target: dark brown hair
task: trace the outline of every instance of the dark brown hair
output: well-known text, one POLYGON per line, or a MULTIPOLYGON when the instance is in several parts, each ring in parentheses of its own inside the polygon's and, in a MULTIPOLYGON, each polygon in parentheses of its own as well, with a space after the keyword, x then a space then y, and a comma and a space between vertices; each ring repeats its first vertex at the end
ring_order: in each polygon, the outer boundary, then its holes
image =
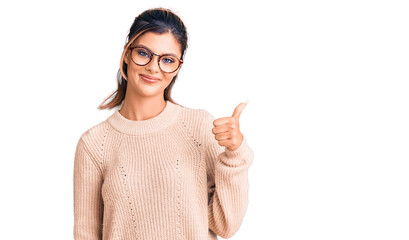
MULTIPOLYGON (((181 59, 183 60, 188 44, 188 37, 185 25, 180 18, 169 9, 163 8, 153 8, 145 11, 136 17, 130 29, 121 59, 120 66, 117 75, 117 84, 118 88, 97 107, 101 110, 108 108, 111 109, 123 103, 125 96, 127 85, 127 65, 124 61, 124 58, 126 51, 130 45, 136 38, 144 33, 149 32, 161 33, 171 32, 180 44, 181 46, 181 59), (104 104, 108 99, 112 98, 113 95, 115 95, 111 101, 106 104, 104 104)), ((168 86, 164 91, 164 99, 176 104, 171 96, 171 90, 177 78, 178 74, 176 74, 168 86)))

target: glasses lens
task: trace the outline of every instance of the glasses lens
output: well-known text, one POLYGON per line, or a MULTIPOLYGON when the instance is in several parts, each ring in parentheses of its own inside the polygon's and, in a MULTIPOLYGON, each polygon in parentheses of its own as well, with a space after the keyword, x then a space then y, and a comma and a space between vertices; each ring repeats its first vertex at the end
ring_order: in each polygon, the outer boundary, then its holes
POLYGON ((179 66, 179 60, 175 57, 169 55, 165 55, 164 57, 163 55, 159 62, 159 65, 162 70, 162 71, 167 72, 174 72, 179 66))
POLYGON ((133 61, 137 64, 139 65, 143 65, 147 64, 150 60, 151 59, 151 55, 150 52, 143 48, 134 48, 133 50, 132 57, 133 61))

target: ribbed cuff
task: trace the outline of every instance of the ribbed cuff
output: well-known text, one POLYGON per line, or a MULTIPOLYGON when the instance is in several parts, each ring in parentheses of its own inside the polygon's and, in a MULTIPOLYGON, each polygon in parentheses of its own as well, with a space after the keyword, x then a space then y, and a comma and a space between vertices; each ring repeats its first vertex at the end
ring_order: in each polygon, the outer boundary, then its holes
POLYGON ((240 146, 236 149, 232 151, 227 149, 227 147, 225 147, 225 154, 220 159, 224 164, 225 165, 231 167, 236 167, 244 165, 250 166, 252 162, 253 158, 253 152, 248 146, 246 137, 243 134, 243 140, 240 146))

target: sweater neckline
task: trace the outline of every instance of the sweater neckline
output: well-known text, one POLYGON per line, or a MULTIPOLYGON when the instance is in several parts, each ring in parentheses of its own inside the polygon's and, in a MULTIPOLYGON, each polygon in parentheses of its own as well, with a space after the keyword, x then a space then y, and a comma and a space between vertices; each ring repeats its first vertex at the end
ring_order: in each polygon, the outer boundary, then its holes
POLYGON ((111 126, 119 132, 131 135, 139 135, 152 133, 160 131, 171 125, 176 119, 180 108, 180 106, 171 102, 166 99, 166 105, 164 109, 157 115, 149 119, 138 121, 128 119, 121 115, 118 108, 111 116, 109 116, 107 120, 111 126))

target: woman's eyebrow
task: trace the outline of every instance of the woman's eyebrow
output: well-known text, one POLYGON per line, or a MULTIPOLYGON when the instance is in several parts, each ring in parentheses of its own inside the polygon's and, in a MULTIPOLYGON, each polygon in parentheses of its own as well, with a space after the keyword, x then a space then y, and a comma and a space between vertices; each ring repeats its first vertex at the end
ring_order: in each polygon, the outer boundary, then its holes
MULTIPOLYGON (((152 53, 153 51, 151 49, 146 46, 142 44, 138 44, 134 46, 139 47, 143 47, 149 49, 152 53)), ((162 54, 159 55, 171 55, 177 57, 174 53, 166 53, 162 54)))

